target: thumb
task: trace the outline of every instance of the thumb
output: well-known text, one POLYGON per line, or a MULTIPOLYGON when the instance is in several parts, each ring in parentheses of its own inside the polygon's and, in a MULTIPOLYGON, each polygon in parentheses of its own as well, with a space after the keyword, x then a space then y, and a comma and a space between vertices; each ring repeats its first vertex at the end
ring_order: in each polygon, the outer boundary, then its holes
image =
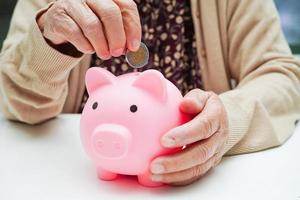
POLYGON ((207 100, 209 97, 209 93, 199 89, 193 89, 185 95, 181 103, 180 104, 180 110, 185 113, 190 114, 196 114, 200 113, 203 109, 205 105, 207 100))

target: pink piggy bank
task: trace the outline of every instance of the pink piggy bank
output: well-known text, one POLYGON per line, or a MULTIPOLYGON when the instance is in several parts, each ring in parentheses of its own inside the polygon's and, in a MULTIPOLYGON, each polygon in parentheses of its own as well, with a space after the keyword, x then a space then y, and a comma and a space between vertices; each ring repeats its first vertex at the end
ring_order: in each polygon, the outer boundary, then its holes
POLYGON ((105 70, 97 67, 88 69, 86 76, 86 85, 89 96, 81 117, 81 138, 84 148, 91 159, 96 162, 98 177, 103 180, 112 180, 116 178, 117 174, 132 175, 137 175, 139 183, 145 186, 158 186, 162 183, 152 182, 149 173, 149 167, 151 160, 160 155, 168 154, 181 149, 168 149, 161 146, 160 141, 161 136, 171 129, 184 123, 189 120, 189 116, 179 111, 179 104, 183 97, 178 89, 159 72, 155 70, 150 70, 140 73, 131 73, 122 75, 117 77, 105 70))

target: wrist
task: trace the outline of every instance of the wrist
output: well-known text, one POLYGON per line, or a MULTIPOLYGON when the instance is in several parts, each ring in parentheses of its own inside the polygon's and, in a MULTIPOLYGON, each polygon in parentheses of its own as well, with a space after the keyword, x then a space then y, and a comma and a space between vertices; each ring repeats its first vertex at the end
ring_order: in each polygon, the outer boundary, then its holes
POLYGON ((43 35, 44 31, 45 17, 45 15, 47 11, 47 10, 44 11, 40 13, 39 12, 36 18, 36 21, 40 30, 43 35))

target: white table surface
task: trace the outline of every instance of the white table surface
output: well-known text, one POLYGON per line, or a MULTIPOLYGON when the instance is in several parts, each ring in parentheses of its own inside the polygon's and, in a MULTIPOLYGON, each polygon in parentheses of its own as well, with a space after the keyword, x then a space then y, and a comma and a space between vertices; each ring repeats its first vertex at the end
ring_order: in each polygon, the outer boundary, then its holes
POLYGON ((178 187, 148 188, 138 185, 135 178, 122 177, 116 181, 106 182, 98 180, 95 173, 95 167, 85 154, 81 146, 79 135, 79 115, 62 115, 57 118, 39 126, 30 126, 18 123, 7 122, 0 114, 0 200, 55 200, 59 199, 66 200, 102 200, 125 199, 186 199, 190 200, 233 199, 268 199, 300 200, 300 127, 284 146, 261 152, 225 158, 221 164, 199 181, 186 187, 178 187))

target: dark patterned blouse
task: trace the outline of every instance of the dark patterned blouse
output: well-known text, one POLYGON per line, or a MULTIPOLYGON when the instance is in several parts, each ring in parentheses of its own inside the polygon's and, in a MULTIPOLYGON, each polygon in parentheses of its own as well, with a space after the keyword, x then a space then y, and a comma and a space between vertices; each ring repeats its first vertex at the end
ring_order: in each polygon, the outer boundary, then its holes
MULTIPOLYGON (((139 11, 142 27, 142 40, 147 46, 149 50, 150 56, 148 65, 140 69, 132 69, 126 62, 124 56, 117 58, 112 58, 111 60, 103 61, 94 54, 91 62, 91 66, 98 66, 108 70, 117 76, 126 73, 136 71, 143 71, 147 69, 155 69, 160 71, 163 75, 177 86, 183 95, 192 89, 197 88, 203 88, 201 77, 200 65, 198 61, 197 54, 193 23, 191 15, 190 4, 190 0, 135 0, 139 11)), ((81 112, 88 97, 87 91, 85 93, 82 102, 81 112)))

